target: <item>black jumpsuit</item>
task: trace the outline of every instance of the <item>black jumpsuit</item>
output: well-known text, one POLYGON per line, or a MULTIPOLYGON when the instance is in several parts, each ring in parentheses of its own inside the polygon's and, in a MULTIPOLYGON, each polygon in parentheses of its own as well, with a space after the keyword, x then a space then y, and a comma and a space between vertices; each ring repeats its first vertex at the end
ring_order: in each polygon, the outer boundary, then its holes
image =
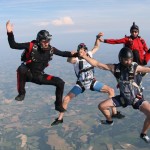
MULTIPOLYGON (((28 64, 22 64, 18 67, 17 72, 17 77, 18 93, 21 94, 25 94, 25 83, 28 82, 32 82, 38 84, 51 85, 56 86, 56 93, 55 91, 56 97, 55 106, 62 106, 62 100, 64 88, 64 85, 65 83, 61 78, 50 75, 44 73, 44 69, 46 68, 49 61, 50 61, 49 56, 50 55, 49 51, 42 51, 38 50, 38 55, 36 59, 41 59, 37 62, 32 62, 28 64), (43 61, 40 60, 45 60, 43 61)), ((30 42, 22 43, 16 43, 14 37, 13 32, 9 33, 7 33, 8 37, 8 41, 11 48, 13 49, 17 49, 21 50, 24 49, 28 51, 29 50, 30 42)), ((70 57, 74 56, 70 53, 72 52, 65 51, 61 51, 53 47, 53 54, 64 57, 70 57)))

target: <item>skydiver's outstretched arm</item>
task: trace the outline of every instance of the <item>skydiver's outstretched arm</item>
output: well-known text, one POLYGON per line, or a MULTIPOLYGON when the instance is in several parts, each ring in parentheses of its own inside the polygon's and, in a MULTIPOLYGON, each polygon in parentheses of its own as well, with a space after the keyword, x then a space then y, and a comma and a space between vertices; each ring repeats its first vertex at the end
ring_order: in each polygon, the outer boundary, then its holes
POLYGON ((96 37, 96 39, 93 49, 91 51, 92 54, 96 53, 98 50, 100 46, 100 40, 99 39, 104 35, 101 31, 96 37))
MULTIPOLYGON (((96 53, 100 46, 100 40, 99 40, 102 35, 103 37, 103 33, 101 32, 96 36, 96 40, 93 48, 91 51, 92 54, 96 53)), ((72 58, 68 58, 67 61, 68 62, 74 64, 75 64, 77 60, 76 59, 75 57, 70 57, 72 58)), ((73 51, 71 51, 75 54, 77 52, 73 51)))
POLYGON ((104 43, 111 44, 123 44, 127 43, 129 39, 127 38, 129 37, 126 37, 118 39, 103 39, 102 36, 99 38, 99 41, 104 43))
MULTIPOLYGON (((68 57, 67 59, 67 63, 68 62, 72 64, 75 64, 77 61, 76 57, 68 57)), ((77 52, 75 51, 70 52, 73 54, 74 54, 77 52)))
POLYGON ((8 37, 8 40, 9 44, 12 49, 18 49, 19 50, 28 49, 30 45, 30 42, 22 43, 17 43, 15 40, 13 32, 13 25, 9 22, 11 21, 7 21, 6 26, 7 33, 8 37))
POLYGON ((79 53, 80 57, 82 57, 87 61, 93 66, 101 69, 106 70, 113 72, 114 72, 114 65, 112 64, 104 64, 100 62, 99 62, 96 60, 92 58, 88 57, 84 51, 82 51, 79 53))
POLYGON ((142 66, 138 65, 136 71, 138 74, 139 72, 146 73, 150 73, 150 67, 142 66))
MULTIPOLYGON (((103 37, 103 33, 100 32, 97 36, 96 39, 93 49, 90 51, 92 54, 96 53, 100 46, 100 42, 99 39, 102 35, 103 37)), ((68 62, 72 64, 75 64, 77 60, 76 61, 76 57, 70 57, 72 58, 68 58, 67 61, 68 62)), ((73 51, 71 51, 75 53, 77 52, 73 51)))
POLYGON ((53 47, 53 53, 56 55, 63 57, 76 57, 77 54, 69 51, 64 51, 56 49, 58 48, 53 47))

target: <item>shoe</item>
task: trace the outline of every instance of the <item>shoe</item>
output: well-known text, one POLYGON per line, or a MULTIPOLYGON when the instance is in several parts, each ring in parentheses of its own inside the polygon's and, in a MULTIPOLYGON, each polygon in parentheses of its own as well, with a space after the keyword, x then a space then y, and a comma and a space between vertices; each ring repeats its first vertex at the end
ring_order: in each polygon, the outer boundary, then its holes
POLYGON ((111 126, 115 123, 113 121, 102 120, 101 119, 100 124, 109 125, 111 126))
POLYGON ((19 101, 23 101, 25 97, 25 94, 19 94, 19 95, 15 97, 15 100, 19 101))
POLYGON ((58 119, 57 117, 55 120, 51 125, 52 126, 56 125, 61 124, 63 123, 63 119, 59 120, 58 119))
POLYGON ((55 110, 59 111, 60 112, 65 112, 66 110, 60 105, 55 105, 55 110))
POLYGON ((141 138, 147 143, 150 143, 150 139, 146 134, 142 134, 141 132, 140 137, 141 138))
POLYGON ((122 112, 117 111, 117 113, 112 115, 112 118, 116 118, 121 119, 125 117, 125 116, 120 113, 122 112))

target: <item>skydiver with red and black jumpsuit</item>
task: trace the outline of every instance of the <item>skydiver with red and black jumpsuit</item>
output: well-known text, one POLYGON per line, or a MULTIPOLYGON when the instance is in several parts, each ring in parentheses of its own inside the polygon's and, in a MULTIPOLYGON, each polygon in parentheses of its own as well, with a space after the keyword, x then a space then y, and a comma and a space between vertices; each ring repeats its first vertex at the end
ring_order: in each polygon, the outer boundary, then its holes
POLYGON ((38 32, 36 40, 30 41, 32 42, 20 43, 16 43, 15 40, 13 32, 12 26, 9 21, 6 24, 8 39, 9 44, 12 49, 24 50, 23 54, 22 55, 22 59, 23 63, 18 67, 17 72, 17 79, 18 93, 19 93, 15 100, 20 101, 24 100, 26 91, 25 90, 25 86, 26 82, 32 82, 41 85, 51 85, 56 86, 56 90, 55 95, 56 93, 55 110, 56 110, 60 112, 64 112, 65 110, 62 106, 62 100, 64 88, 65 83, 61 78, 50 75, 44 73, 44 69, 48 66, 48 62, 53 59, 52 58, 53 54, 64 57, 72 57, 73 55, 71 52, 67 51, 61 51, 56 48, 51 46, 50 44, 51 36, 48 31, 44 30, 38 32))

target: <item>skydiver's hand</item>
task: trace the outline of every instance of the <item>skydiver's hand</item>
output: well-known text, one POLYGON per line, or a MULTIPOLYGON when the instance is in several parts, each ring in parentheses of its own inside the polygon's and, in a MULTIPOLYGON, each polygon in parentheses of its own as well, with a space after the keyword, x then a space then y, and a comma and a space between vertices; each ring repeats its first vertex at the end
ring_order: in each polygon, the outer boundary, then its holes
POLYGON ((99 37, 104 36, 104 33, 100 32, 98 35, 99 37))
POLYGON ((71 53, 72 55, 78 52, 74 50, 72 50, 71 53))
POLYGON ((101 38, 104 34, 105 33, 99 32, 97 36, 96 37, 97 39, 101 38))
POLYGON ((8 33, 13 32, 13 25, 9 22, 11 21, 7 21, 6 25, 6 29, 8 33))
POLYGON ((100 32, 97 36, 97 40, 98 38, 100 42, 104 42, 104 39, 103 41, 102 36, 104 36, 104 33, 100 32))
POLYGON ((100 36, 99 40, 100 42, 104 42, 104 38, 103 40, 100 36))
POLYGON ((78 52, 74 50, 72 51, 71 52, 72 56, 74 57, 78 57, 78 52))

